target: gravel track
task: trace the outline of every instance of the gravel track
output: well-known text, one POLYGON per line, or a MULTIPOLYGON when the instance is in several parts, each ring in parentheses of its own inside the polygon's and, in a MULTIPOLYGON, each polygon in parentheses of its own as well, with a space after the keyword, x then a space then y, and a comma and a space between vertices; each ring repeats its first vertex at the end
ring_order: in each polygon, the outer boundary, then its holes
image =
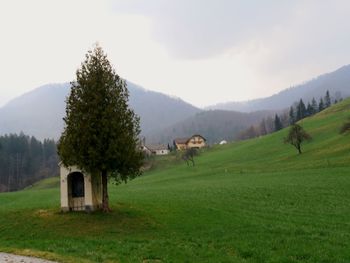
POLYGON ((45 260, 37 258, 20 256, 11 254, 4 253, 0 253, 0 263, 57 263, 57 262, 45 260))

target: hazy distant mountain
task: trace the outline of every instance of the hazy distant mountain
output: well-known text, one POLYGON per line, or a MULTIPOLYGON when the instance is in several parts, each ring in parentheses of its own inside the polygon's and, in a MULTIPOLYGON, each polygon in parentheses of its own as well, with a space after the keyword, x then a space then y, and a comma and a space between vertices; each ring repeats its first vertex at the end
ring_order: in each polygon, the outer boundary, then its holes
MULTIPOLYGON (((63 118, 65 114, 65 98, 69 95, 70 85, 67 83, 63 84, 51 84, 43 86, 16 98, 0 109, 0 134, 9 133, 18 133, 22 131, 26 134, 35 136, 40 139, 47 138, 59 138, 63 127, 63 118)), ((153 130, 160 130, 172 124, 185 119, 201 110, 187 103, 180 99, 171 97, 160 93, 146 90, 132 83, 128 82, 128 88, 130 92, 130 105, 141 118, 141 125, 142 133, 146 135, 153 130)))
POLYGON ((198 113, 192 117, 188 118, 185 120, 177 123, 155 133, 147 138, 148 141, 152 143, 164 143, 162 144, 172 143, 174 138, 188 137, 194 134, 200 134, 205 137, 210 144, 219 142, 222 140, 233 140, 239 132, 246 129, 250 126, 259 123, 262 119, 273 115, 276 112, 266 111, 262 111, 246 113, 232 111, 214 110, 209 110, 198 113))
POLYGON ((206 108, 210 109, 234 110, 239 111, 248 112, 260 110, 276 110, 288 107, 301 98, 305 101, 309 101, 314 97, 318 100, 322 95, 323 97, 328 89, 333 97, 339 91, 344 98, 350 96, 350 65, 347 65, 333 72, 322 75, 303 84, 282 91, 270 97, 248 101, 242 102, 230 102, 213 105, 206 108))
MULTIPOLYGON (((199 133, 206 137, 211 143, 224 139, 229 140, 233 139, 237 133, 258 122, 264 117, 270 116, 276 111, 287 108, 293 103, 301 98, 307 101, 313 97, 317 99, 325 94, 326 90, 330 90, 331 96, 340 91, 343 97, 350 97, 350 66, 344 66, 336 71, 319 77, 301 85, 283 91, 271 97, 244 102, 235 102, 215 105, 210 107, 219 110, 203 111, 187 103, 180 99, 171 97, 160 93, 146 90, 128 81, 128 86, 130 93, 130 105, 141 118, 142 135, 146 136, 148 141, 154 143, 165 143, 170 142, 176 137, 190 136, 195 133, 199 133), (230 110, 248 112, 252 114, 225 111, 230 110)), ((22 131, 26 134, 35 136, 40 139, 47 138, 59 138, 63 127, 62 119, 65 114, 65 99, 69 93, 69 83, 64 84, 51 84, 40 87, 13 100, 0 109, 0 134, 9 133, 18 133, 22 131)))

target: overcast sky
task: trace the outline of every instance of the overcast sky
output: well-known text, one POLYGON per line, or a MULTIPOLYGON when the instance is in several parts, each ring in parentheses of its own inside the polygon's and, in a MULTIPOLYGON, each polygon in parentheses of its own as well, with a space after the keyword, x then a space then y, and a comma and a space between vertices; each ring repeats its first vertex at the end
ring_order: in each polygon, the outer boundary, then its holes
POLYGON ((0 63, 0 105, 21 94, 44 84, 71 81, 85 54, 97 41, 103 47, 119 75, 145 88, 177 96, 197 106, 202 106, 228 101, 238 101, 267 96, 326 72, 332 71, 350 62, 350 24, 349 19, 350 1, 346 0, 189 0, 33 0, 0 0, 0 31, 1 35, 0 48, 1 52, 0 63))

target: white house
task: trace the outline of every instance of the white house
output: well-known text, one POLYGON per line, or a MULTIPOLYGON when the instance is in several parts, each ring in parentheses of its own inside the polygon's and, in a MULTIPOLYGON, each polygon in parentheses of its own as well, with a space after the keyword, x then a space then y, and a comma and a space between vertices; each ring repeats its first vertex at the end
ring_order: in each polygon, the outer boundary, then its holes
POLYGON ((144 145, 143 147, 142 145, 142 150, 148 155, 166 155, 170 153, 170 151, 167 146, 163 145, 144 145))

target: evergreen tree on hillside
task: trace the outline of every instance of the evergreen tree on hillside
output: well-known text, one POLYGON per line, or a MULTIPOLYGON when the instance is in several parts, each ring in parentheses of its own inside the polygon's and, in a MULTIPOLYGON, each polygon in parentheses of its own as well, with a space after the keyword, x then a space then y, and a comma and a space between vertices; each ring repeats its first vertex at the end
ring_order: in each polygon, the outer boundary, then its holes
POLYGON ((36 139, 37 138, 27 136, 22 133, 19 135, 13 134, 2 136, 0 136, 0 145, 2 146, 0 150, 0 192, 5 191, 13 191, 21 189, 41 179, 52 176, 58 175, 58 165, 57 167, 58 160, 56 146, 54 141, 46 139, 44 144, 36 139), (53 146, 53 151, 44 151, 47 145, 53 146))
POLYGON ((275 131, 278 131, 282 129, 283 127, 280 117, 276 114, 275 117, 274 123, 275 127, 275 131))
POLYGON ((323 98, 320 98, 318 109, 319 113, 320 112, 325 109, 323 98))
POLYGON ((331 100, 329 91, 327 90, 324 100, 324 107, 327 108, 331 106, 331 100))
POLYGON ((140 168, 143 162, 143 156, 139 148, 139 119, 128 105, 129 94, 125 82, 116 73, 103 51, 101 47, 96 46, 93 51, 89 51, 84 62, 76 73, 76 81, 71 83, 71 92, 66 105, 65 127, 58 145, 58 151, 64 166, 76 165, 94 176, 101 176, 102 180, 103 211, 107 212, 110 210, 109 206, 107 182, 108 177, 114 179, 117 183, 128 180, 140 175, 140 168))
POLYGON ((315 98, 313 98, 311 104, 313 110, 313 114, 316 114, 318 111, 318 106, 317 102, 315 98))
POLYGON ((296 121, 298 121, 302 119, 306 116, 306 108, 304 103, 302 99, 300 99, 299 103, 297 108, 296 121))
POLYGON ((308 102, 306 110, 306 116, 312 116, 314 113, 312 105, 308 102))

